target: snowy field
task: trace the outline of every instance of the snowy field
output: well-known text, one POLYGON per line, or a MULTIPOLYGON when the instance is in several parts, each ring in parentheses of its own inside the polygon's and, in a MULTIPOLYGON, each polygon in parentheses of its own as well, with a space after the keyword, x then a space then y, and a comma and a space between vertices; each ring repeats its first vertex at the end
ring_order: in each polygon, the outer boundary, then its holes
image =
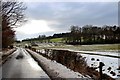
MULTIPOLYGON (((104 66, 103 67, 103 73, 105 73, 114 78, 120 78, 120 68, 119 70, 120 66, 120 57, 119 59, 117 58, 108 57, 104 56, 92 55, 84 54, 80 54, 85 57, 86 57, 86 61, 89 66, 92 67, 98 67, 99 66, 99 62, 102 62, 106 65, 104 66)), ((98 71, 100 70, 98 69, 97 69, 98 71)))
MULTIPOLYGON (((115 51, 117 52, 105 52, 99 51, 101 52, 95 51, 78 51, 67 49, 70 51, 79 53, 81 55, 86 58, 86 63, 87 61, 88 66, 93 67, 98 67, 99 66, 99 62, 102 62, 106 65, 104 66, 103 67, 103 73, 105 73, 114 78, 120 78, 120 52, 115 51), (110 57, 111 56, 113 57, 110 57), (119 58, 116 58, 117 57, 119 58)), ((98 68, 97 70, 99 71, 98 68)))

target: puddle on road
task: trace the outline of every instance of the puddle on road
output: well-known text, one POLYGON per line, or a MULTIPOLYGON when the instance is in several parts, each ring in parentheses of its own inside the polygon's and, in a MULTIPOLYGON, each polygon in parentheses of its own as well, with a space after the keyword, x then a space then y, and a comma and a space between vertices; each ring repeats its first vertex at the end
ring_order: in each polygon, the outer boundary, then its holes
POLYGON ((16 59, 23 59, 24 57, 22 53, 19 53, 16 57, 16 59))

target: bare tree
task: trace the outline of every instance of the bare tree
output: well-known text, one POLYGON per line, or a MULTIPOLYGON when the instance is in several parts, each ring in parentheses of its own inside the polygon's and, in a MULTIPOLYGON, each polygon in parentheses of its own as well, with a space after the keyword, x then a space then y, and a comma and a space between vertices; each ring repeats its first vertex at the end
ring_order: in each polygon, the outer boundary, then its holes
POLYGON ((26 21, 25 19, 25 15, 24 12, 26 9, 26 8, 23 3, 24 2, 20 2, 14 1, 15 2, 11 1, 13 2, 7 1, 9 2, 2 2, 2 7, 0 12, 2 13, 2 47, 5 48, 13 43, 15 38, 15 31, 12 29, 19 26, 20 25, 22 25, 20 24, 26 21))
POLYGON ((12 27, 13 26, 18 26, 19 25, 23 22, 25 22, 25 14, 23 13, 26 9, 26 8, 23 3, 24 2, 20 2, 14 1, 16 2, 2 2, 2 18, 9 22, 7 25, 12 27))
POLYGON ((74 44, 78 44, 81 43, 81 28, 77 26, 71 26, 70 30, 71 32, 70 31, 70 36, 69 40, 74 44))

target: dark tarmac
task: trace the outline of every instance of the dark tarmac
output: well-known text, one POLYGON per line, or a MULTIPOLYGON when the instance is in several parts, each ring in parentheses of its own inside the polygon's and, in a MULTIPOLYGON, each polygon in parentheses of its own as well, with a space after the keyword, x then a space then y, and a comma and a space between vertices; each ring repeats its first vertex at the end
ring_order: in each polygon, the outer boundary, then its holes
POLYGON ((18 48, 14 53, 14 55, 5 62, 2 66, 1 68, 0 66, 0 71, 2 67, 2 76, 3 80, 5 78, 36 78, 40 79, 43 78, 47 78, 47 80, 50 78, 48 76, 37 63, 29 54, 26 50, 22 48, 18 48))

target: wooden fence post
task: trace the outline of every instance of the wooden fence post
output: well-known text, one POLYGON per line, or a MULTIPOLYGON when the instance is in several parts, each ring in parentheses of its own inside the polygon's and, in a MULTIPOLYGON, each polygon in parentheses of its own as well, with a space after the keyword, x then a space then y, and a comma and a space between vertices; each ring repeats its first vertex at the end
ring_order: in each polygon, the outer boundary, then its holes
POLYGON ((100 80, 102 80, 103 76, 102 78, 102 70, 103 66, 104 66, 106 65, 102 62, 100 62, 99 65, 100 76, 100 80))

